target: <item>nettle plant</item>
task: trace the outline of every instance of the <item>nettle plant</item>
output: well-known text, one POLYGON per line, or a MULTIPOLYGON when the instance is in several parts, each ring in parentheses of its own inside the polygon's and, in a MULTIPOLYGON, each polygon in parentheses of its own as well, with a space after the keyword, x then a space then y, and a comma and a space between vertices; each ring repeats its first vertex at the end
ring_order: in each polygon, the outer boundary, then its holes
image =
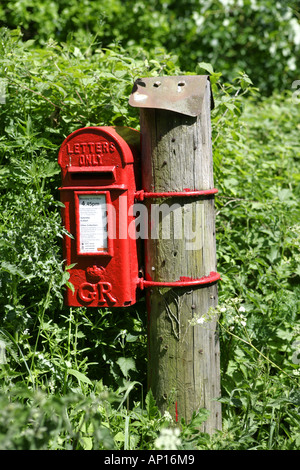
MULTIPOLYGON (((39 374, 39 367, 53 361, 47 373, 41 372, 46 384, 54 364, 59 369, 53 376, 54 383, 61 383, 64 390, 67 385, 61 378, 59 355, 64 356, 65 370, 78 368, 68 358, 77 359, 75 353, 77 341, 85 336, 76 326, 72 316, 62 305, 63 291, 68 280, 68 273, 63 266, 61 244, 64 231, 61 225, 58 188, 60 184, 60 169, 57 163, 58 149, 65 137, 75 129, 91 125, 117 125, 138 126, 138 116, 127 104, 134 80, 139 76, 160 73, 162 68, 176 70, 172 59, 163 53, 154 60, 141 50, 135 50, 129 55, 117 45, 109 49, 94 48, 91 56, 88 43, 83 51, 74 45, 59 45, 50 40, 47 48, 36 48, 32 41, 22 42, 19 30, 10 32, 2 30, 0 46, 4 59, 1 63, 1 76, 5 78, 5 98, 0 108, 0 124, 2 136, 0 143, 0 196, 1 204, 0 225, 1 283, 0 304, 2 313, 1 328, 7 332, 2 336, 25 348, 19 359, 20 366, 31 370, 28 382, 33 381, 33 368, 39 374), (56 338, 59 346, 53 347, 56 338), (57 360, 53 360, 52 353, 56 355, 57 360)), ((109 353, 99 355, 109 370, 110 364, 109 353)), ((106 322, 106 315, 104 311, 102 321, 106 322)), ((89 334, 93 337, 91 322, 89 334)), ((115 328, 114 332, 115 338, 119 330, 115 328)), ((112 351, 116 344, 112 341, 112 351)))

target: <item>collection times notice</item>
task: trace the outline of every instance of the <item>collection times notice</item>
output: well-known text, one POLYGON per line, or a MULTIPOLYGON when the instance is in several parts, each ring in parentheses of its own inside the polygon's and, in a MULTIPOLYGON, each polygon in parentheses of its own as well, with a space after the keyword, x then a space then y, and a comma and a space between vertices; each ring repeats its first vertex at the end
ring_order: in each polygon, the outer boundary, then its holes
POLYGON ((106 196, 103 194, 99 195, 79 195, 79 227, 80 239, 79 243, 80 253, 98 253, 107 250, 107 223, 106 200, 106 196))

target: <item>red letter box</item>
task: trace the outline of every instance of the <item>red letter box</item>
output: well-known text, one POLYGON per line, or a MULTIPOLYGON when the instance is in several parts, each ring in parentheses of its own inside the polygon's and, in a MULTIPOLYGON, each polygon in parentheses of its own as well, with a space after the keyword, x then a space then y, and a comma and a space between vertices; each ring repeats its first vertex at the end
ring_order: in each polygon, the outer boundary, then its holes
POLYGON ((62 172, 61 200, 65 206, 62 212, 63 223, 66 229, 73 237, 66 236, 64 240, 64 258, 68 266, 73 266, 70 270, 70 281, 76 290, 67 289, 65 300, 68 306, 114 307, 129 306, 137 301, 139 266, 138 239, 129 236, 129 225, 135 223, 132 209, 137 188, 137 162, 139 155, 139 132, 126 128, 102 127, 87 127, 74 132, 66 138, 60 149, 58 161, 62 172))

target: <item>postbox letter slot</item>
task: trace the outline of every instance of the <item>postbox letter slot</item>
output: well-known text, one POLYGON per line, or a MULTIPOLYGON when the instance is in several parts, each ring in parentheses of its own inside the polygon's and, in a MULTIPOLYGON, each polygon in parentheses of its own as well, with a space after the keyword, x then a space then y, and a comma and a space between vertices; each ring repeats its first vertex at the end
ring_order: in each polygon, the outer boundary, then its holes
POLYGON ((79 181, 83 179, 86 180, 104 180, 108 182, 114 182, 115 180, 113 172, 109 171, 105 171, 101 172, 100 171, 96 172, 94 170, 94 172, 82 174, 82 172, 72 172, 71 174, 71 178, 76 181, 79 181))
POLYGON ((97 180, 97 182, 102 181, 100 180, 105 180, 105 182, 111 183, 115 182, 116 178, 116 166, 100 166, 98 167, 70 167, 68 170, 72 180, 76 181, 85 180, 97 180))

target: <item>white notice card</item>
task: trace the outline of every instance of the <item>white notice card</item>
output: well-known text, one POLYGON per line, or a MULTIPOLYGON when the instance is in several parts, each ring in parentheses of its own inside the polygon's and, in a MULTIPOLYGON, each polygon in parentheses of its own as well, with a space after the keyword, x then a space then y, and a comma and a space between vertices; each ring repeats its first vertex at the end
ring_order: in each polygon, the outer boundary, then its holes
POLYGON ((101 194, 99 195, 79 195, 79 221, 80 231, 79 249, 80 253, 98 253, 107 249, 107 223, 106 200, 105 194, 101 194))

